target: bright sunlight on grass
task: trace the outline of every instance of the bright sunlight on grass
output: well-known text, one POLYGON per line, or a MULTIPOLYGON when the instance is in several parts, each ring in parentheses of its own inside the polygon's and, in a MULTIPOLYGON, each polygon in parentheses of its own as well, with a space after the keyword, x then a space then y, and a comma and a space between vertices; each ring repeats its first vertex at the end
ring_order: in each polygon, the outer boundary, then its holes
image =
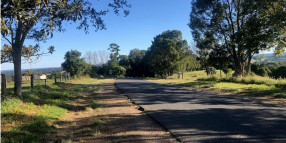
POLYGON ((194 71, 192 72, 188 72, 184 73, 184 79, 177 79, 177 74, 175 74, 167 79, 147 79, 150 81, 160 83, 179 85, 179 86, 195 88, 212 88, 217 91, 222 92, 230 92, 238 94, 244 94, 260 96, 286 97, 286 79, 274 79, 267 77, 263 77, 255 75, 247 77, 241 78, 235 78, 228 76, 228 77, 223 73, 222 72, 222 77, 220 77, 220 73, 218 70, 215 75, 209 76, 203 71, 194 71))
MULTIPOLYGON (((113 82, 113 79, 93 79, 86 77, 84 77, 79 79, 73 80, 63 83, 54 84, 52 80, 48 80, 48 84, 46 88, 43 84, 38 84, 33 91, 31 91, 29 82, 23 83, 23 100, 17 97, 9 96, 2 101, 1 108, 1 114, 2 120, 1 124, 2 128, 1 127, 2 142, 46 142, 45 134, 49 133, 54 131, 54 124, 60 117, 64 116, 67 111, 76 108, 69 104, 69 100, 75 99, 88 94, 93 93, 98 93, 100 89, 98 86, 93 86, 95 85, 113 82)), ((8 83, 8 90, 11 94, 13 86, 13 83, 8 83)), ((102 104, 100 104, 95 100, 93 108, 98 108, 102 104)))

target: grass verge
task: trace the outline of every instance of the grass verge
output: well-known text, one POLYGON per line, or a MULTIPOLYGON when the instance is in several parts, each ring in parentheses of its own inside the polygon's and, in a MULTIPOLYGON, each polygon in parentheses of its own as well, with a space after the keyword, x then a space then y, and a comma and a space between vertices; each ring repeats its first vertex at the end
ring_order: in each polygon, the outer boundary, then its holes
MULTIPOLYGON (((7 86, 9 95, 2 100, 1 107, 1 115, 2 119, 1 126, 1 138, 3 143, 10 142, 44 142, 49 139, 45 136, 49 133, 55 132, 54 124, 60 118, 64 116, 67 111, 71 111, 78 110, 78 107, 70 103, 71 100, 82 98, 90 94, 98 94, 100 90, 99 86, 94 86, 101 84, 111 81, 113 79, 100 79, 100 80, 84 77, 79 79, 73 80, 63 83, 54 84, 52 80, 48 80, 48 83, 46 87, 42 84, 37 84, 32 92, 29 86, 29 82, 24 82, 22 91, 23 99, 16 97, 12 95, 13 83, 9 83, 7 86)), ((93 105, 90 105, 94 108, 98 108, 102 106, 99 101, 95 101, 93 105)))
POLYGON ((273 79, 268 77, 252 76, 241 78, 226 77, 223 73, 221 78, 218 70, 215 75, 211 76, 207 76, 204 71, 195 71, 193 72, 188 72, 184 73, 184 79, 177 79, 177 75, 175 74, 167 79, 147 79, 147 80, 158 83, 172 84, 181 86, 185 87, 198 88, 210 88, 218 92, 229 92, 237 94, 243 94, 259 96, 269 96, 277 98, 286 98, 286 79, 273 79))

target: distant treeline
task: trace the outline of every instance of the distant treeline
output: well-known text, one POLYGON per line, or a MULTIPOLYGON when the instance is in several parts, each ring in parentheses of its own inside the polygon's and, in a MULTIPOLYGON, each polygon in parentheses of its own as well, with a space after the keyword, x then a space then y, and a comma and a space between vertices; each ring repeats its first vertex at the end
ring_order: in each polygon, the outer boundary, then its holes
POLYGON ((252 64, 251 67, 251 71, 258 75, 263 76, 269 76, 275 78, 286 78, 286 61, 279 61, 281 62, 276 61, 273 61, 269 62, 257 63, 257 62, 252 64))
MULTIPOLYGON (((235 71, 235 65, 231 62, 229 62, 227 57, 223 58, 224 53, 221 51, 212 51, 215 52, 207 56, 209 58, 198 57, 191 49, 186 40, 182 40, 182 33, 177 30, 168 30, 154 37, 152 44, 147 50, 133 49, 126 55, 119 55, 120 46, 115 43, 110 44, 109 49, 108 47, 109 53, 105 51, 92 52, 90 51, 85 53, 84 57, 81 57, 81 52, 74 50, 68 51, 65 55, 65 61, 62 65, 62 68, 73 76, 77 76, 83 74, 88 74, 92 77, 105 76, 121 77, 125 76, 130 77, 158 77, 165 78, 172 75, 177 72, 191 71, 204 69, 208 75, 215 73, 216 69, 220 69, 227 74, 231 74, 234 69, 235 71)), ((286 78, 286 61, 274 61, 262 62, 266 57, 256 56, 250 65, 250 71, 261 76, 268 76, 276 78, 286 78)))
MULTIPOLYGON (((146 50, 132 49, 128 55, 119 55, 118 53, 120 50, 119 46, 115 43, 111 44, 109 48, 110 52, 110 57, 108 62, 104 64, 98 65, 91 65, 89 72, 91 76, 106 75, 118 76, 139 77, 165 77, 173 75, 176 72, 183 72, 187 70, 197 70, 201 68, 200 63, 196 60, 197 56, 193 52, 188 45, 187 41, 182 39, 182 32, 175 30, 172 31, 168 30, 156 36, 152 42, 152 45, 146 50)), ((86 61, 89 60, 85 57, 86 61)))
POLYGON ((170 76, 177 72, 191 71, 195 70, 199 70, 201 67, 197 60, 197 56, 193 52, 187 42, 187 41, 182 39, 182 33, 177 30, 168 30, 159 35, 155 36, 151 46, 146 50, 132 49, 128 55, 119 55, 120 46, 115 43, 110 44, 108 49, 110 52, 108 59, 107 52, 86 52, 84 58, 81 58, 81 52, 74 50, 68 51, 65 56, 65 61, 62 65, 63 69, 71 73, 71 76, 82 74, 88 74, 93 77, 100 76, 111 76, 120 77, 124 76, 133 77, 165 77, 170 76))
POLYGON ((271 54, 260 54, 253 57, 253 61, 254 60, 257 62, 261 63, 274 62, 286 62, 286 53, 281 54, 283 55, 275 56, 274 53, 269 53, 271 54))
MULTIPOLYGON (((28 72, 30 72, 34 74, 44 74, 56 72, 60 71, 63 69, 60 67, 55 67, 50 68, 36 68, 29 70, 31 69, 23 69, 21 70, 22 74, 23 75, 28 72)), ((1 73, 4 74, 8 75, 12 75, 14 74, 14 70, 1 70, 1 73)))

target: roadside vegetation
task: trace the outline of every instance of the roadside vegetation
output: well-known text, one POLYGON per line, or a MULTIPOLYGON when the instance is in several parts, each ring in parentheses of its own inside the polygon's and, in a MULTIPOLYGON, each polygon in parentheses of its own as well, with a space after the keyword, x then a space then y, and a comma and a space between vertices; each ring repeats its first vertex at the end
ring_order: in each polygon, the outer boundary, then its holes
MULTIPOLYGON (((73 104, 74 100, 83 98, 90 94, 99 95, 101 91, 100 84, 111 82, 114 80, 112 79, 92 79, 88 77, 82 77, 82 78, 69 81, 70 82, 54 84, 53 80, 48 80, 47 88, 43 85, 36 86, 32 92, 29 86, 29 82, 23 84, 23 99, 13 96, 8 96, 2 100, 1 107, 1 119, 2 117, 1 126, 1 138, 3 143, 8 142, 43 142, 48 141, 47 134, 52 134, 56 132, 55 127, 56 122, 68 112, 76 110, 95 110, 101 107, 103 105, 97 101, 90 101, 94 104, 90 104, 90 108, 82 109, 73 104)), ((8 83, 8 90, 12 92, 13 83, 8 83)), ((93 122, 97 122, 96 120, 93 122)), ((95 133, 99 131, 93 132, 95 133)))
POLYGON ((224 92, 240 94, 248 95, 263 96, 270 96, 280 98, 286 98, 286 79, 276 79, 254 75, 246 77, 240 77, 236 78, 231 76, 232 75, 227 76, 226 74, 222 73, 222 77, 220 76, 220 72, 217 70, 215 74, 208 76, 205 71, 198 71, 188 72, 184 73, 184 79, 178 79, 177 73, 171 76, 166 79, 146 78, 150 81, 159 83, 172 84, 177 85, 185 87, 197 88, 212 89, 212 91, 220 92, 224 92))

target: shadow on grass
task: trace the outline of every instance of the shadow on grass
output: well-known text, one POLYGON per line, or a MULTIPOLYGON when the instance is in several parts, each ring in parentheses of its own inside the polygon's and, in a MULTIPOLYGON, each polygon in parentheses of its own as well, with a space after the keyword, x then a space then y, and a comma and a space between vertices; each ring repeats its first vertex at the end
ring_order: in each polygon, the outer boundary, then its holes
POLYGON ((49 132, 53 131, 54 127, 48 124, 48 120, 53 120, 52 118, 48 118, 40 116, 30 116, 22 114, 12 113, 2 113, 1 115, 3 124, 5 124, 5 122, 12 122, 15 124, 19 123, 19 125, 9 130, 7 130, 1 131, 2 141, 0 142, 44 142, 45 140, 44 135, 49 132))
POLYGON ((248 89, 244 89, 245 91, 238 93, 241 94, 246 94, 256 96, 271 96, 277 98, 286 98, 286 89, 281 88, 277 88, 268 90, 259 90, 251 88, 246 88, 248 89))
MULTIPOLYGON (((23 99, 22 98, 23 103, 32 104, 42 106, 39 108, 43 108, 47 105, 59 107, 66 110, 71 111, 80 111, 85 110, 90 107, 94 109, 102 106, 102 104, 96 101, 92 104, 84 104, 89 103, 92 99, 86 95, 92 95, 97 96, 98 94, 99 86, 103 86, 105 85, 83 84, 59 83, 56 84, 48 85, 49 86, 39 85, 35 86, 33 90, 29 87, 23 87, 22 93, 23 99), (70 103, 75 100, 80 100, 81 103, 75 105, 70 103)), ((24 114, 25 113, 19 114, 14 111, 6 113, 1 112, 2 120, 2 133, 1 131, 2 138, 2 142, 46 142, 45 134, 53 131, 54 127, 50 125, 51 121, 55 121, 59 118, 53 118, 39 115, 39 116, 24 114)), ((13 98, 17 98, 21 99, 20 97, 10 96, 6 99, 13 98)), ((7 90, 12 94, 13 88, 7 90)), ((51 111, 44 114, 55 114, 49 112, 55 112, 51 111)), ((47 110, 54 110, 52 109, 44 109, 47 110)), ((31 111, 34 112, 40 112, 38 111, 31 111)), ((7 106, 3 108, 8 108, 7 106)), ((33 110, 38 110, 37 108, 33 110)))

